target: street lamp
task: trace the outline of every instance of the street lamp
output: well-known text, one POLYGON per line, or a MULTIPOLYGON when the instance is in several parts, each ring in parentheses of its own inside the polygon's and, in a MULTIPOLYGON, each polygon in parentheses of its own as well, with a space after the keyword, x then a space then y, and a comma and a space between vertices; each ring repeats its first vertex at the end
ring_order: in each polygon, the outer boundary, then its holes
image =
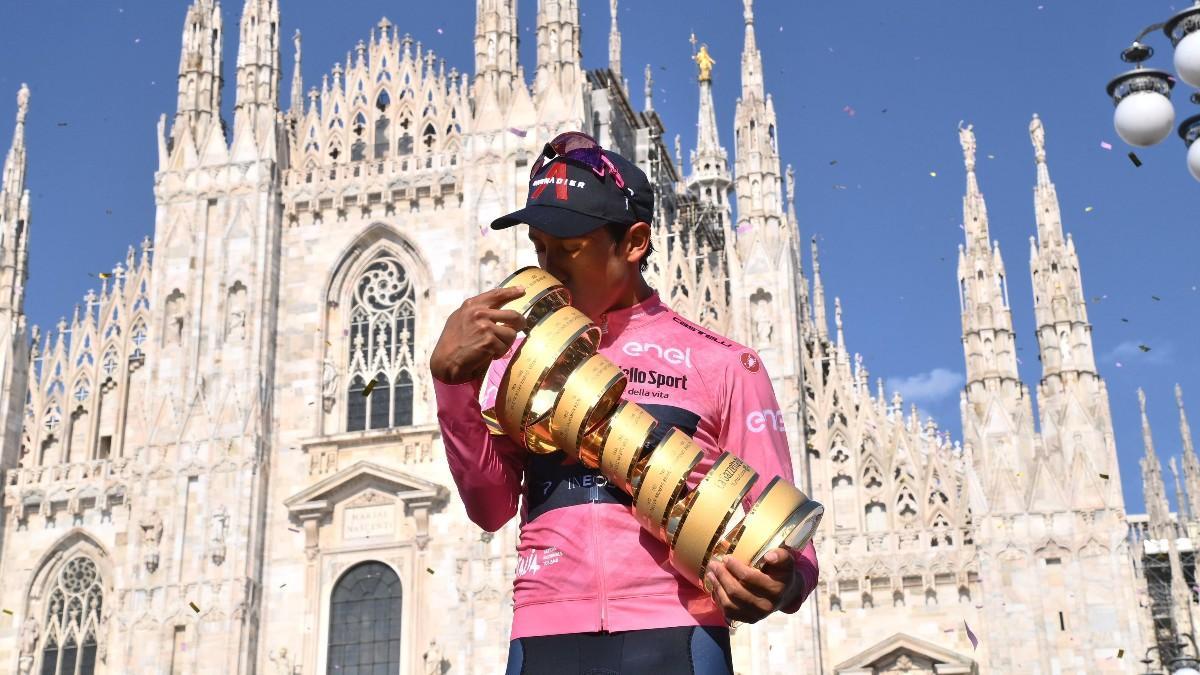
MULTIPOLYGON (((1144 67, 1143 63, 1153 55, 1154 49, 1140 40, 1160 28, 1174 47, 1174 65, 1180 79, 1194 87, 1200 87, 1200 0, 1195 5, 1177 13, 1165 22, 1149 26, 1140 33, 1130 46, 1121 52, 1121 60, 1134 65, 1133 69, 1119 75, 1108 83, 1106 90, 1115 104, 1114 123, 1117 134, 1128 144, 1139 147, 1150 147, 1167 139, 1175 122, 1175 111, 1169 96, 1176 80, 1166 71, 1144 67)), ((1200 135, 1200 115, 1194 115, 1183 121, 1177 131, 1188 147, 1188 170, 1200 181, 1200 150, 1195 142, 1200 135)), ((1192 101, 1200 104, 1200 99, 1193 93, 1192 101)))
POLYGON ((1200 675, 1200 661, 1195 657, 1186 655, 1183 649, 1187 647, 1187 642, 1190 642, 1194 653, 1200 656, 1200 651, 1198 651, 1196 642, 1192 635, 1184 632, 1181 637, 1188 638, 1186 642, 1181 640, 1177 645, 1178 649, 1177 656, 1172 659, 1168 667, 1172 675, 1200 675))

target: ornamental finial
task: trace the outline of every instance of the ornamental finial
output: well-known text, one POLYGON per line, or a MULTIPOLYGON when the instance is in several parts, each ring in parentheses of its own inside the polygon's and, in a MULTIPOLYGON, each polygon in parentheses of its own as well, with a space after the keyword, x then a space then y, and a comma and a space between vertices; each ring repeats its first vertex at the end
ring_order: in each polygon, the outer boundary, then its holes
POLYGON ((1029 128, 1030 136, 1035 149, 1035 157, 1038 162, 1044 162, 1046 157, 1045 150, 1045 134, 1043 125, 1037 113, 1034 113, 1029 128))
POLYGON ((960 141, 964 154, 965 165, 968 172, 973 172, 975 168, 976 140, 973 130, 973 125, 967 124, 965 128, 961 120, 958 125, 960 141))

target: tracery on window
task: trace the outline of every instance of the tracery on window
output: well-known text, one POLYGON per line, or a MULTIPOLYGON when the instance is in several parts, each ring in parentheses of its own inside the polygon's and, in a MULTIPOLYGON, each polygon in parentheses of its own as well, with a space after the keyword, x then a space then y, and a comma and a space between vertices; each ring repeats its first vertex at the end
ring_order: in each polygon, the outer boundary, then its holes
POLYGON ((413 380, 415 309, 415 296, 410 277, 401 262, 388 252, 380 252, 354 282, 351 301, 349 339, 349 384, 347 394, 347 431, 354 431, 411 425, 413 417, 413 380))
POLYGON ((66 563, 58 573, 48 597, 41 633, 41 675, 92 675, 96 668, 99 628, 102 613, 103 597, 101 581, 94 561, 85 556, 77 556, 66 563))

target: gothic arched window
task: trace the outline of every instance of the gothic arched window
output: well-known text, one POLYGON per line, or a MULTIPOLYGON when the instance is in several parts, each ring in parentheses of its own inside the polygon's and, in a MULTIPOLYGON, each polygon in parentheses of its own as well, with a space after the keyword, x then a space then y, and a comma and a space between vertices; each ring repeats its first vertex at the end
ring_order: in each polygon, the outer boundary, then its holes
POLYGON ((415 296, 411 280, 401 262, 387 251, 379 253, 361 273, 352 288, 349 337, 349 383, 347 405, 347 431, 355 431, 411 425, 413 417, 413 379, 415 308, 415 296))
POLYGON ((372 561, 356 565, 337 582, 332 594, 327 672, 395 673, 400 671, 402 590, 399 577, 393 570, 383 563, 372 561))
POLYGON ((91 675, 95 672, 97 652, 97 637, 103 599, 101 582, 95 562, 86 556, 74 557, 60 569, 49 596, 42 631, 40 675, 91 675))

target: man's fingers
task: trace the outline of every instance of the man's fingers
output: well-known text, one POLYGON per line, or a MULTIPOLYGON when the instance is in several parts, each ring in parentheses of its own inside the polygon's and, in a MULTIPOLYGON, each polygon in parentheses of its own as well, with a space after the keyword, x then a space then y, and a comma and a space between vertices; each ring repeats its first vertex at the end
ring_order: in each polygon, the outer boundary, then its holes
POLYGON ((760 618, 774 609, 774 599, 783 592, 782 584, 770 578, 758 570, 744 564, 731 557, 727 557, 722 564, 716 565, 718 576, 729 598, 744 611, 757 613, 760 618))
POLYGON ((476 310, 475 317, 486 320, 496 324, 502 324, 511 328, 515 331, 524 330, 525 326, 525 322, 523 317, 519 312, 508 310, 504 310, 488 308, 481 308, 476 310))
POLYGON ((501 341, 505 347, 506 353, 515 340, 517 335, 515 330, 502 324, 493 324, 491 328, 493 335, 501 341))
POLYGON ((497 308, 524 295, 525 291, 523 287, 498 287, 473 298, 491 308, 497 308))

